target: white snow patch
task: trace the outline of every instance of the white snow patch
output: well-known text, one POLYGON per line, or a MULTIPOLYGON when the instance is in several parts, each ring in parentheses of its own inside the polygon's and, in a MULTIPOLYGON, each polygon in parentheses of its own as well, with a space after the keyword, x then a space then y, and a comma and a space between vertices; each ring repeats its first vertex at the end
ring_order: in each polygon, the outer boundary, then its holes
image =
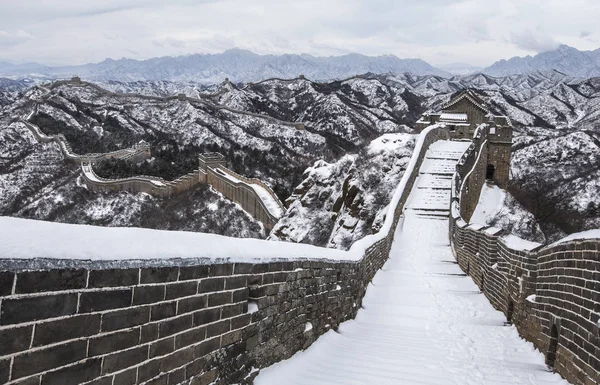
POLYGON ((540 243, 528 241, 511 234, 505 236, 501 238, 508 247, 514 250, 530 251, 539 247, 543 245, 540 243))
POLYGON ((313 326, 311 322, 307 322, 305 325, 305 329, 304 332, 307 332, 313 329, 313 326))
POLYGON ((251 314, 256 312, 259 310, 258 305, 256 301, 248 301, 248 312, 246 313, 251 314))
POLYGON ((482 187, 478 204, 472 216, 470 222, 485 225, 487 224, 502 210, 506 196, 506 191, 493 184, 485 183, 482 187))
POLYGON ((535 303, 536 301, 536 296, 537 295, 533 294, 526 297, 526 300, 532 303, 535 303))

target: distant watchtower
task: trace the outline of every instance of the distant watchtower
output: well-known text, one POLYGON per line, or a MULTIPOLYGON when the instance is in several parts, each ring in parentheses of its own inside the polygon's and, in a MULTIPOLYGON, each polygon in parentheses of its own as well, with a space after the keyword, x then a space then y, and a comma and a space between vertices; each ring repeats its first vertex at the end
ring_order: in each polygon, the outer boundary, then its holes
POLYGON ((73 76, 70 81, 70 84, 73 85, 80 86, 82 83, 81 78, 77 76, 73 76))
POLYGON ((415 129, 421 131, 428 126, 439 123, 444 124, 452 138, 471 139, 477 127, 484 123, 488 125, 488 142, 486 179, 492 181, 502 188, 506 188, 509 182, 511 150, 513 129, 509 117, 493 114, 483 100, 470 90, 465 90, 454 97, 442 107, 442 111, 434 113, 426 113, 416 122, 415 129))
POLYGON ((226 167, 226 162, 225 158, 222 154, 218 153, 204 153, 199 156, 200 183, 206 183, 206 178, 209 168, 213 168, 226 167))

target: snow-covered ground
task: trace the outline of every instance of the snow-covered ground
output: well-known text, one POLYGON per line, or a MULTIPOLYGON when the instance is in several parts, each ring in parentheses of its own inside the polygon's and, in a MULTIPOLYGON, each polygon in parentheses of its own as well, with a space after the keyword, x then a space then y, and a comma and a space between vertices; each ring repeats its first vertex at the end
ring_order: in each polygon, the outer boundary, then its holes
MULTIPOLYGON (((548 371, 542 354, 534 349, 533 345, 520 338, 515 326, 506 326, 504 314, 494 309, 470 278, 464 275, 453 258, 448 241, 448 220, 427 214, 432 204, 424 206, 422 202, 441 201, 431 186, 432 174, 421 174, 411 194, 403 223, 398 226, 389 259, 370 285, 356 319, 343 323, 337 331, 329 331, 305 351, 297 353, 290 359, 263 370, 255 380, 256 385, 305 384, 315 385, 412 384, 470 384, 474 385, 499 384, 568 384, 561 377, 548 371)), ((438 184, 450 189, 450 175, 436 175, 438 184)), ((432 169, 430 160, 425 160, 421 170, 432 169)), ((458 157, 449 155, 446 164, 455 163, 458 157)))
POLYGON ((513 198, 506 190, 502 189, 490 182, 486 182, 482 187, 478 204, 470 220, 470 222, 475 224, 493 226, 507 231, 519 237, 530 241, 541 242, 545 240, 543 233, 536 221, 535 217, 513 198))

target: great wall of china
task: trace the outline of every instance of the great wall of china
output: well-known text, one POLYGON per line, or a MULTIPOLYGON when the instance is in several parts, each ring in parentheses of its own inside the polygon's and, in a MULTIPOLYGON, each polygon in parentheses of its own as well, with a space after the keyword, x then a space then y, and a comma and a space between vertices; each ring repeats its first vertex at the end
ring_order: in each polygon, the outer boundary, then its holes
MULTIPOLYGON (((145 193, 159 197, 172 197, 189 189, 201 183, 207 183, 227 198, 238 204, 255 219, 262 223, 268 232, 272 229, 285 210, 285 207, 270 187, 260 180, 255 178, 247 178, 227 169, 225 159, 221 156, 215 164, 216 168, 206 167, 204 154, 199 157, 200 168, 172 181, 167 181, 161 178, 141 175, 126 178, 108 179, 98 176, 93 169, 93 164, 109 159, 121 159, 134 163, 138 163, 151 157, 150 145, 143 141, 132 148, 106 153, 78 155, 73 152, 67 140, 62 134, 54 135, 45 135, 40 128, 28 121, 36 113, 34 109, 27 119, 21 121, 32 133, 37 140, 44 143, 53 142, 57 143, 66 159, 81 165, 83 180, 91 191, 110 192, 126 191, 132 193, 145 193)), ((80 81, 72 80, 67 82, 56 82, 49 88, 53 88, 60 84, 81 85, 80 81)), ((114 94, 90 83, 85 84, 105 93, 121 96, 123 94, 114 94)), ((142 97, 137 94, 128 94, 127 96, 142 97)), ((147 97, 155 101, 155 97, 147 97)), ((156 100, 165 100, 165 98, 160 98, 156 100)))
POLYGON ((468 136, 441 123, 422 130, 409 165, 393 197, 382 230, 355 243, 347 253, 304 245, 297 254, 285 244, 274 252, 274 242, 258 241, 266 254, 278 256, 266 262, 252 259, 257 252, 245 249, 244 240, 228 239, 228 243, 249 256, 232 262, 209 258, 109 261, 27 259, 2 261, 0 268, 0 382, 11 384, 120 384, 124 383, 201 384, 251 384, 259 371, 310 346, 319 336, 356 316, 370 281, 388 259, 395 232, 429 146, 438 140, 469 139, 474 142, 456 166, 451 193, 449 231, 451 247, 461 268, 470 275, 496 308, 504 311, 521 335, 545 353, 550 366, 573 384, 584 385, 600 383, 600 239, 575 239, 535 248, 498 229, 468 223, 483 184, 490 177, 489 170, 496 161, 497 178, 502 178, 501 161, 506 155, 505 131, 484 123, 468 136))

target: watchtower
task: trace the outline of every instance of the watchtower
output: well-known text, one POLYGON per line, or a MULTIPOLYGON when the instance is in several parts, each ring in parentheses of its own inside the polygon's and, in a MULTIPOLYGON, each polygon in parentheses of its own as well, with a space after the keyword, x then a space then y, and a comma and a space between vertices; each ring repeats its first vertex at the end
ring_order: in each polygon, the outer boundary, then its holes
POLYGON ((222 154, 218 153, 204 153, 199 156, 200 183, 206 183, 206 178, 209 168, 226 167, 226 163, 225 158, 222 154))
POLYGON ((511 151, 513 128, 510 120, 507 116, 493 114, 485 102, 471 90, 465 90, 458 94, 445 104, 440 112, 427 112, 416 122, 415 129, 420 131, 429 126, 437 123, 442 124, 447 128, 450 137, 456 139, 472 139, 477 127, 483 124, 487 125, 488 134, 487 141, 486 179, 492 181, 502 188, 506 188, 509 180, 511 151))

